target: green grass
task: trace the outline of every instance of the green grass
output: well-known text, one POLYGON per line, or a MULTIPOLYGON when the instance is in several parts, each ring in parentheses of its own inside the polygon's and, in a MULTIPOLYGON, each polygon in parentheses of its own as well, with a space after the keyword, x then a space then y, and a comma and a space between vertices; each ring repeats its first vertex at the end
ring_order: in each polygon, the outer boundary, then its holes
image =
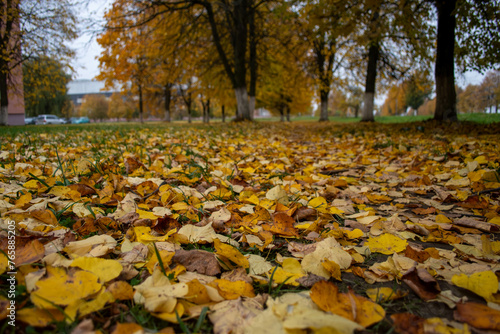
MULTIPOLYGON (((88 130, 90 131, 97 130, 128 131, 139 127, 151 129, 170 127, 174 128, 187 126, 194 127, 220 126, 222 120, 218 119, 214 119, 207 125, 197 120, 190 124, 185 121, 175 121, 171 123, 157 122, 147 122, 143 124, 136 122, 109 122, 82 124, 77 125, 73 124, 69 125, 16 126, 6 127, 0 127, 0 135, 4 136, 13 136, 21 134, 31 135, 35 134, 48 133, 65 132, 70 133, 74 131, 88 130)), ((488 124, 500 122, 500 114, 494 114, 477 113, 473 114, 458 114, 459 121, 464 121, 482 124, 488 124)), ((376 116, 375 121, 379 123, 388 124, 419 122, 432 119, 432 116, 376 116)), ((333 123, 352 123, 359 122, 361 118, 332 116, 328 119, 333 123)), ((292 116, 291 122, 317 122, 320 117, 306 116, 292 116)), ((268 118, 258 118, 255 122, 280 122, 280 117, 270 117, 268 118)), ((229 118, 227 122, 231 122, 229 118)))

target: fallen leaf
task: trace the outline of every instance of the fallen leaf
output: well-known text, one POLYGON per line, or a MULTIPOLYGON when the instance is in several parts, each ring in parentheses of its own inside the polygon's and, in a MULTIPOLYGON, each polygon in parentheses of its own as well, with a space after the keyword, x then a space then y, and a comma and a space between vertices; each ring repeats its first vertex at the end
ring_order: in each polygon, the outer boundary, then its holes
POLYGON ((389 255, 403 251, 406 249, 408 242, 405 240, 395 236, 389 233, 385 233, 377 237, 369 238, 364 245, 368 246, 371 252, 377 252, 389 255))
POLYGON ((491 271, 481 272, 471 274, 473 275, 468 276, 464 274, 459 275, 455 275, 451 278, 451 282, 455 285, 469 290, 477 294, 482 297, 488 301, 493 299, 492 295, 498 291, 499 283, 497 276, 491 271))
POLYGON ((455 319, 462 322, 465 322, 474 327, 479 329, 486 330, 493 330, 497 331, 500 330, 500 311, 491 308, 485 305, 471 302, 465 303, 458 303, 456 311, 454 313, 455 319))
POLYGON ((39 308, 52 308, 56 305, 65 306, 89 297, 100 290, 102 286, 97 275, 86 271, 79 271, 68 273, 63 268, 47 267, 47 272, 50 276, 40 280, 35 284, 37 288, 30 296, 33 303, 39 308))
POLYGON ((173 259, 174 262, 182 264, 189 271, 193 271, 197 272, 201 274, 213 276, 218 275, 221 271, 220 265, 216 258, 214 254, 206 251, 200 250, 191 250, 187 251, 183 250, 179 250, 175 252, 173 259))
POLYGON ((77 267, 93 273, 98 276, 101 282, 104 283, 109 281, 119 276, 124 267, 118 262, 119 261, 98 258, 84 257, 80 257, 72 261, 69 267, 77 267))
POLYGON ((232 246, 225 244, 221 242, 216 238, 214 241, 214 246, 216 250, 216 254, 220 257, 223 257, 229 260, 233 263, 244 268, 249 268, 249 264, 248 259, 243 256, 237 249, 232 246))

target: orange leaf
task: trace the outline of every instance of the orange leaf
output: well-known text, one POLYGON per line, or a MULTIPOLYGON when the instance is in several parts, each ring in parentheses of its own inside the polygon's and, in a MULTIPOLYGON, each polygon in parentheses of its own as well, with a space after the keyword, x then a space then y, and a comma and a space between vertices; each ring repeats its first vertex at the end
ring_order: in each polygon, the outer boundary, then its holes
POLYGON ((455 318, 459 321, 465 322, 472 326, 476 328, 487 330, 500 330, 500 311, 491 308, 485 305, 477 303, 470 302, 466 303, 461 303, 457 304, 457 309, 454 314, 455 318))

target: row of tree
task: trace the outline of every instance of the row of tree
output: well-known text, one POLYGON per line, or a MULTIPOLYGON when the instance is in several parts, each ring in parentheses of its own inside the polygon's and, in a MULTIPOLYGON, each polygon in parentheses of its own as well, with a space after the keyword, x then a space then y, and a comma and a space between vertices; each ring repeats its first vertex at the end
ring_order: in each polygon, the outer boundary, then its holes
POLYGON ((207 0, 148 1, 132 0, 115 0, 105 16, 107 22, 106 29, 98 40, 104 50, 100 58, 101 79, 109 85, 119 84, 138 97, 139 115, 143 114, 145 100, 161 101, 165 109, 165 120, 170 120, 171 100, 174 92, 180 93, 189 114, 195 96, 199 97, 204 105, 236 106, 238 120, 251 119, 256 104, 283 114, 307 110, 314 92, 319 99, 321 120, 327 120, 329 100, 333 87, 349 87, 353 109, 362 104, 362 121, 374 120, 373 108, 376 84, 387 86, 394 78, 406 84, 406 90, 415 90, 412 99, 400 104, 418 108, 429 94, 429 77, 418 77, 435 66, 436 120, 456 120, 455 59, 460 68, 483 70, 500 64, 500 17, 497 1, 449 0, 290 0, 286 1, 224 0, 215 2, 207 0), (359 83, 364 83, 363 103, 359 103, 359 83))
MULTIPOLYGON (((234 108, 238 120, 250 119, 257 104, 284 115, 295 112, 307 112, 313 95, 318 97, 321 112, 319 120, 327 120, 329 99, 340 91, 348 94, 345 102, 366 121, 373 120, 373 104, 376 86, 387 87, 395 79, 405 83, 409 89, 429 80, 418 73, 429 73, 435 59, 435 81, 436 107, 434 117, 438 120, 456 120, 455 63, 462 69, 486 70, 500 64, 500 16, 498 0, 283 0, 221 0, 216 2, 208 0, 115 0, 106 14, 106 29, 98 39, 104 50, 100 58, 101 78, 109 85, 118 84, 136 98, 139 115, 143 116, 145 104, 163 104, 166 121, 170 120, 173 97, 180 96, 189 115, 197 99, 207 116, 215 104, 222 110, 234 108), (361 104, 359 89, 364 84, 361 104)), ((48 58, 67 64, 73 53, 64 42, 76 37, 76 22, 72 0, 0 0, 0 124, 6 124, 9 90, 14 91, 12 73, 19 64, 31 59, 41 60, 48 58)), ((50 82, 46 92, 57 91, 50 82)), ((51 110, 47 106, 37 110, 51 110)))

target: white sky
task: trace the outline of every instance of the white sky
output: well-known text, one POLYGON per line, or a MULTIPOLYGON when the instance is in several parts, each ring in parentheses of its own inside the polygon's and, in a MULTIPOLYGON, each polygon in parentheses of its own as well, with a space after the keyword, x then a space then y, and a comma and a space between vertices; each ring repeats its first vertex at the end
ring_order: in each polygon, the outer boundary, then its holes
POLYGON ((74 79, 92 79, 99 74, 98 61, 96 58, 100 55, 102 49, 96 41, 96 35, 102 22, 104 13, 105 11, 112 2, 111 0, 88 0, 87 5, 82 5, 80 12, 80 20, 92 22, 89 28, 84 28, 84 31, 79 38, 72 43, 72 47, 76 52, 76 58, 72 64, 75 71, 74 79))
MULTIPOLYGON (((94 25, 85 33, 79 38, 72 43, 72 45, 76 52, 76 58, 72 65, 75 71, 74 79, 92 79, 99 74, 98 63, 97 58, 102 50, 96 40, 95 32, 99 27, 99 22, 102 22, 105 10, 112 4, 113 0, 88 0, 87 6, 82 6, 80 13, 82 19, 94 21, 94 25)), ((459 86, 464 87, 468 84, 480 84, 484 76, 477 72, 468 72, 463 75, 459 74, 456 75, 456 82, 459 86)))

